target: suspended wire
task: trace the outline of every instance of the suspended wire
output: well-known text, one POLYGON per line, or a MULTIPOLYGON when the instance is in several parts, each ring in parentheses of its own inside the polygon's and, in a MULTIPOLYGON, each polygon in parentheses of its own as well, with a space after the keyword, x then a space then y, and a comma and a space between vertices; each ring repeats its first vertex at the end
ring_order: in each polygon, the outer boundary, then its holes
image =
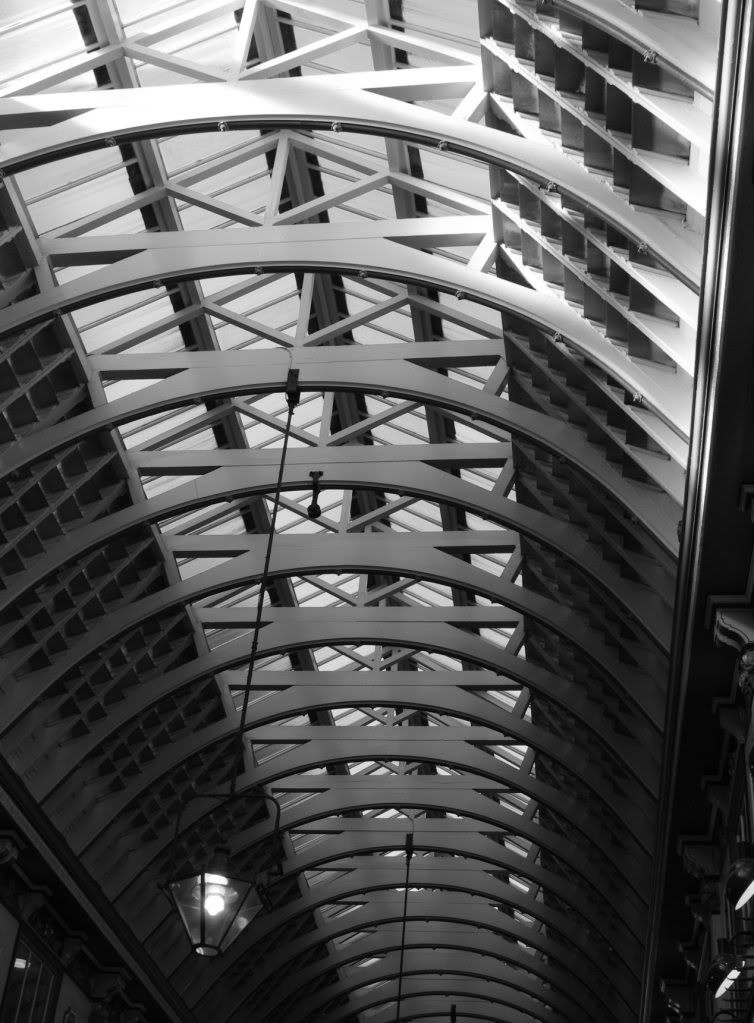
POLYGON ((282 487, 288 445, 291 429, 293 412, 298 404, 300 396, 298 385, 298 370, 290 369, 288 375, 286 386, 286 398, 288 409, 268 535, 264 562, 261 575, 251 649, 247 671, 243 702, 238 731, 239 751, 239 761, 231 779, 230 796, 235 795, 239 775, 243 762, 243 737, 245 729, 254 670, 258 649, 264 600, 267 591, 270 562, 282 487))
POLYGON ((407 904, 409 888, 409 880, 410 864, 413 853, 413 833, 406 834, 406 867, 403 910, 401 943, 400 954, 398 986, 396 1013, 396 1023, 400 1023, 402 994, 403 977, 407 915, 407 904))

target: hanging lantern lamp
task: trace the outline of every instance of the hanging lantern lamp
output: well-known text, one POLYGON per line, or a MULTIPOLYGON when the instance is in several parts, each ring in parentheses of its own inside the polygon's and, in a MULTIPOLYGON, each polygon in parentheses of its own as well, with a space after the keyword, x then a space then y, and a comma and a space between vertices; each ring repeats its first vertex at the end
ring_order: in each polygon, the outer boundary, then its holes
POLYGON ((219 847, 205 870, 200 872, 191 871, 168 882, 164 889, 177 910, 195 953, 212 958, 224 952, 264 907, 264 901, 256 885, 250 881, 232 876, 227 849, 219 847))

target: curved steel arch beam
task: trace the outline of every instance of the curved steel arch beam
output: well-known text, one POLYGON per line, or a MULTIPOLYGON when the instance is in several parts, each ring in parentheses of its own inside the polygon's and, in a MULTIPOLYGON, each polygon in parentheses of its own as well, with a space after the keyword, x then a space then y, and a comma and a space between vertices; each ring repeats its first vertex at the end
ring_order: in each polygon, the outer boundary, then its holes
MULTIPOLYGON (((300 369, 300 384, 303 390, 364 393, 387 392, 481 419, 534 443, 572 465, 641 521, 665 551, 674 555, 678 545, 676 531, 679 506, 665 494, 648 492, 615 470, 596 447, 581 437, 574 426, 481 391, 415 364, 403 363, 399 374, 375 352, 372 362, 362 359, 355 363, 339 357, 340 348, 319 348, 316 360, 299 358, 298 350, 288 359, 284 354, 274 363, 241 357, 185 370, 49 428, 37 432, 18 442, 4 460, 4 476, 51 455, 99 430, 107 430, 144 417, 198 401, 283 390, 290 366, 300 369)), ((149 368, 146 355, 141 364, 149 368)))
MULTIPOLYGON (((443 896, 424 897, 428 893, 420 893, 413 906, 409 900, 406 917, 408 923, 407 934, 409 938, 416 927, 424 928, 428 922, 472 931, 474 940, 487 940, 490 934, 501 944, 515 944, 518 940, 531 945, 531 930, 491 907, 476 903, 471 916, 466 905, 443 896)), ((401 925, 403 918, 403 899, 397 893, 393 896, 380 895, 360 904, 348 917, 324 922, 315 930, 306 933, 286 947, 305 953, 326 942, 331 942, 359 931, 369 931, 401 925)), ((206 976, 198 976, 185 959, 183 965, 172 975, 183 996, 190 998, 192 1004, 206 1012, 210 1009, 212 989, 219 983, 218 973, 209 970, 206 976)), ((246 934, 229 949, 223 963, 217 967, 231 969, 237 961, 250 958, 256 942, 249 940, 246 934)), ((578 975, 584 964, 576 952, 559 943, 558 951, 561 962, 570 973, 578 975)), ((603 987, 597 986, 593 993, 597 1000, 602 997, 603 987)), ((501 955, 507 950, 501 947, 501 955)))
MULTIPOLYGON (((259 768, 256 773, 256 785, 262 786, 285 780, 292 775, 299 776, 314 768, 364 760, 405 760, 449 766, 464 773, 464 781, 481 790, 513 789, 566 818, 596 851, 604 854, 615 842, 615 831, 609 828, 604 820, 596 821, 593 814, 577 799, 564 794, 563 790, 511 768, 471 744, 473 740, 435 736, 447 729, 427 728, 433 737, 417 735, 406 737, 377 735, 362 738, 300 739, 300 745, 259 768)), ((87 806, 86 820, 78 819, 71 841, 83 854, 106 833, 110 821, 128 810, 129 805, 190 755, 233 736, 236 731, 232 724, 221 722, 200 732, 188 742, 172 744, 167 753, 103 804, 102 811, 87 806)), ((645 884, 651 857, 628 825, 621 835, 625 856, 614 862, 615 869, 639 892, 645 884)), ((444 782, 446 791, 453 787, 441 776, 405 789, 403 798, 407 799, 411 791, 430 790, 444 782)), ((324 782, 313 781, 305 787, 313 792, 323 789, 334 791, 332 780, 324 782)), ((301 732, 326 731, 324 726, 302 727, 301 732)), ((400 731, 372 728, 364 732, 400 731)))
POLYGON ((690 261, 682 241, 651 215, 630 206, 603 182, 545 142, 534 141, 379 95, 379 75, 370 75, 371 91, 366 91, 358 76, 343 74, 225 84, 196 84, 178 95, 172 87, 148 87, 87 93, 28 95, 0 100, 0 127, 3 131, 3 156, 0 169, 9 174, 72 154, 107 145, 111 139, 119 142, 219 128, 282 128, 329 129, 334 122, 344 131, 398 138, 420 145, 441 146, 449 152, 518 172, 541 184, 556 183, 560 190, 594 211, 633 242, 646 244, 657 260, 694 290, 699 290, 699 271, 690 261))
MULTIPOLYGON (((77 310, 101 300, 153 287, 155 283, 250 272, 250 252, 256 264, 270 271, 365 272, 375 277, 462 293, 470 299, 529 321, 547 333, 556 333, 632 391, 642 395, 647 405, 686 441, 690 430, 691 376, 675 374, 668 383, 667 372, 653 374, 630 360, 579 315, 556 297, 470 269, 459 264, 386 239, 359 236, 354 228, 350 237, 324 230, 318 225, 301 225, 296 228, 246 229, 184 233, 125 236, 122 243, 128 246, 119 262, 6 308, 0 314, 0 337, 12 335, 53 315, 77 310)), ((316 348, 299 357, 300 349, 291 350, 291 356, 303 371, 316 348)), ((239 366, 250 353, 227 352, 230 359, 219 358, 222 353, 210 353, 221 366, 240 354, 239 366)), ((692 351, 678 360, 689 374, 694 361, 692 351)), ((104 255, 98 252, 93 258, 100 263, 104 255)), ((476 389, 477 397, 490 397, 476 389)), ((145 355, 143 365, 149 365, 150 357, 145 355)))
POLYGON ((695 45, 694 36, 702 35, 696 21, 688 25, 679 22, 678 18, 664 19, 642 17, 643 11, 625 5, 619 0, 561 0, 559 5, 564 9, 601 29, 641 53, 653 51, 659 64, 666 67, 709 99, 714 99, 716 70, 716 51, 706 40, 700 45, 695 45), (672 22, 672 29, 667 25, 668 20, 672 22))
MULTIPOLYGON (((326 985, 321 984, 323 970, 311 969, 298 974, 293 984, 278 987, 276 998, 255 1002, 255 1018, 260 1022, 277 1023, 282 1017, 289 1023, 305 1021, 332 1000, 389 979, 397 980, 400 970, 399 957, 389 953, 376 964, 341 976, 326 985), (299 979, 303 974, 321 982, 314 992, 301 991, 299 979), (286 1016, 280 1015, 287 1005, 286 1016)), ((582 998, 580 1006, 577 999, 564 994, 558 982, 558 970, 529 971, 496 963, 495 982, 518 995, 534 999, 573 1023, 585 1023, 585 1019, 592 1019, 594 1023, 604 1023, 608 1010, 590 1010, 588 998, 582 998), (542 985, 540 978, 550 981, 542 985)), ((404 978, 427 976, 457 977, 488 981, 492 962, 478 955, 460 955, 456 949, 450 957, 439 947, 433 952, 407 948, 402 971, 404 978)))
MULTIPOLYGON (((520 935, 521 924, 500 923, 500 913, 490 922, 491 910, 470 920, 465 916, 463 905, 442 897, 444 905, 436 914, 422 912, 422 907, 408 907, 407 941, 414 942, 415 936, 434 931, 436 942, 438 938, 436 927, 455 926, 458 930, 454 939, 481 950, 489 947, 501 957, 516 963, 518 955, 525 956, 525 966, 532 958, 529 953, 519 951, 518 941, 531 945, 530 941, 520 935)), ((318 928, 294 939, 264 965, 264 976, 270 976, 274 970, 284 968, 290 958, 307 953, 318 947, 359 931, 373 931, 380 927, 382 931, 371 940, 376 943, 389 939, 390 931, 398 929, 402 921, 402 903, 398 898, 388 903, 381 897, 361 904, 349 917, 351 922, 341 919, 322 922, 318 928)), ((211 1018, 217 986, 217 977, 195 977, 195 970, 192 979, 196 981, 189 989, 193 1004, 203 1016, 211 1018)), ((578 954, 559 945, 559 963, 571 976, 576 976, 583 963, 578 954)), ((230 952, 226 961, 249 957, 254 946, 242 938, 230 952)), ((590 993, 599 1003, 604 997, 604 986, 590 993)), ((358 946, 359 952, 370 947, 370 939, 362 939, 358 946)), ((176 975, 179 979, 188 978, 187 970, 182 966, 176 975)), ((609 1007, 621 1015, 620 1004, 613 1001, 609 1007)), ((242 993, 241 1000, 246 1000, 257 988, 242 993)))
MULTIPOLYGON (((530 895, 519 892, 504 883, 485 877, 480 880, 480 871, 445 871, 424 867, 419 863, 411 868, 411 886, 441 891, 452 900, 454 893, 482 900, 482 904, 503 904, 533 917, 545 927, 566 935, 575 942, 587 942, 587 931, 579 925, 573 927, 573 917, 548 906, 530 895)), ((406 867, 401 864, 391 868, 376 868, 371 866, 352 872, 338 881, 316 886, 316 901, 319 906, 358 895, 368 896, 374 892, 393 892, 401 889, 406 867)), ((632 950, 614 949, 614 959, 621 961, 632 981, 627 980, 621 994, 625 999, 641 978, 642 959, 640 950, 635 945, 632 950)), ((607 981, 610 977, 609 965, 598 955, 593 957, 596 970, 607 981)), ((579 957, 568 953, 566 972, 578 971, 579 957)), ((553 950, 559 943, 554 940, 548 947, 547 957, 558 962, 563 956, 562 947, 559 955, 553 950)), ((468 903, 471 913, 476 902, 468 903)))
MULTIPOLYGON (((406 824, 402 820, 400 830, 381 819, 343 819, 340 814, 396 806, 455 814, 457 819, 418 818, 415 822, 415 834, 467 831, 472 821, 474 834, 483 829, 517 835, 552 855, 584 883, 586 889, 595 893, 611 905, 615 905, 616 893, 572 841, 492 801, 480 792, 455 789, 444 792, 437 786, 417 787, 409 793, 397 788, 393 779, 382 776, 377 784, 375 779, 346 786, 334 785, 331 791, 317 793, 303 804, 283 809, 281 830, 287 832, 311 826, 315 829, 331 827, 344 828, 363 828, 393 835, 399 847, 405 836, 406 824)), ((635 938, 643 935, 646 923, 646 907, 640 891, 626 889, 620 896, 621 913, 635 938)), ((245 942, 254 943, 268 941, 279 922, 270 916, 256 918, 248 931, 248 937, 228 951, 228 961, 240 954, 245 942)), ((243 847, 254 844, 270 833, 264 826, 257 825, 238 836, 237 843, 243 847)), ((161 921, 154 919, 154 899, 146 909, 151 915, 144 937, 160 926, 161 921)), ((357 926, 358 918, 355 914, 344 921, 333 921, 348 931, 357 926)), ((111 855, 109 848, 100 848, 95 857, 87 856, 87 861, 108 859, 111 855)), ((122 891, 114 896, 114 902, 131 905, 131 895, 122 891)), ((304 913, 311 909, 305 897, 303 904, 300 899, 294 904, 304 913)), ((440 902, 431 916, 442 916, 447 907, 440 902)), ((495 913, 490 919, 493 930, 498 930, 501 922, 495 913)), ((514 940, 526 940, 523 931, 514 933, 514 940)), ((165 903, 162 919, 166 919, 170 911, 165 903)), ((301 778, 300 788, 305 790, 307 779, 301 778)), ((395 905, 401 909, 397 919, 401 920, 402 904, 401 900, 395 905)), ((110 892, 113 886, 106 883, 105 888, 110 892)))
MULTIPOLYGON (((402 1023, 414 1023, 420 1021, 429 1021, 429 1023, 447 1023, 449 1000, 447 996, 424 997, 421 1004, 413 1008, 402 1005, 402 1023)), ((476 1021, 480 1023, 500 1023, 500 1012, 494 1005, 485 1011, 482 1006, 473 1007, 463 1001, 464 996, 458 996, 453 1001, 458 1007, 458 1022, 476 1021)), ((395 1023, 394 1007, 389 1003, 371 1010, 369 1019, 371 1023, 395 1023)), ((507 1009, 505 1018, 507 1023, 531 1023, 531 1017, 523 1017, 520 1013, 507 1009)))
MULTIPOLYGON (((467 923, 488 930, 492 913, 502 917, 493 928, 495 932, 513 941, 520 941, 536 949, 566 972, 582 973, 584 982, 596 998, 600 997, 601 986, 606 983, 615 985, 615 992, 629 1007, 639 982, 636 962, 627 961, 618 952, 612 962, 605 962, 603 950, 590 950, 587 933, 581 927, 574 927, 573 919, 535 899, 518 895, 511 904, 519 907, 542 923, 555 929, 572 942, 571 949, 583 949, 584 957, 577 955, 565 944, 548 937, 545 931, 519 923, 511 916, 497 911, 491 903, 502 902, 499 889, 492 885, 475 890, 448 885, 418 871, 416 884, 443 889, 444 894, 426 899, 416 892, 413 907, 409 898, 407 920, 443 919, 453 915, 453 900, 447 892, 455 891, 478 897, 478 901, 458 900, 457 904, 467 923), (609 967, 619 960, 626 970, 615 970, 615 977, 609 967), (584 969, 584 958, 590 959, 591 969, 584 969), (448 908, 434 907, 438 904, 449 903, 448 908)), ((394 872, 389 872, 391 877, 381 877, 369 870, 349 876, 327 885, 317 885, 295 902, 276 908, 268 918, 272 929, 278 929, 291 923, 303 914, 333 902, 376 893, 388 893, 386 898, 380 894, 375 903, 375 912, 369 916, 376 923, 380 905, 385 905, 389 919, 394 919, 399 904, 402 919, 403 899, 398 892, 394 872)), ((256 944, 252 934, 244 943, 243 956, 252 953, 256 944)), ((255 928, 256 920, 249 927, 255 928)))
MULTIPOLYGON (((263 936, 256 941, 248 940, 246 934, 235 950, 227 968, 232 969, 234 959, 252 957, 258 943, 266 949, 260 971, 255 971, 253 987, 245 989, 239 996, 239 1001, 246 1000, 277 971, 289 969, 292 960, 300 956, 308 956, 311 951, 334 938, 365 929, 371 930, 400 921, 397 902, 390 911, 394 915, 386 922, 384 909, 378 898, 376 903, 368 901, 361 904, 357 921, 327 921, 316 930, 308 931, 276 951, 270 956, 267 951, 267 938, 263 936)), ((416 883, 431 885, 432 889, 440 887, 469 894, 496 903, 507 903, 511 908, 534 917, 540 924, 553 925, 552 917, 541 912, 542 903, 531 897, 523 897, 512 891, 511 898, 503 898, 493 882, 487 881, 488 888, 463 886, 463 881, 437 882, 437 871, 430 869, 425 876, 421 875, 416 883)), ((512 929, 505 923, 495 923, 496 939, 491 948, 501 959, 516 962, 508 953, 516 947, 509 942, 524 941, 537 947, 547 956, 557 958, 564 977, 576 974, 583 965, 582 957, 560 944, 556 953, 537 938, 524 937, 514 928, 523 926, 515 922, 512 929), (508 940, 500 946, 500 933, 508 940)), ((202 1015, 211 1017, 214 991, 219 980, 217 973, 201 977, 186 976, 185 959, 173 974, 180 989, 182 976, 190 985, 192 1002, 203 1002, 202 1015)), ((341 894, 329 892, 324 883, 315 890, 325 900, 312 904, 309 896, 303 908, 300 902, 285 904, 285 923, 280 925, 275 912, 266 918, 267 930, 293 925, 294 932, 296 921, 327 902, 328 897, 341 898, 341 894)), ((637 984, 640 976, 641 960, 641 945, 636 938, 627 945, 622 941, 608 957, 611 963, 622 960, 637 984)), ((589 941, 592 928, 581 916, 568 913, 567 917, 574 949, 589 941)), ((375 876, 376 890, 392 892, 400 888, 400 870, 396 867, 394 871, 380 872, 375 876)), ((474 915, 474 907, 488 912, 484 902, 472 904, 472 915, 464 915, 465 905, 461 899, 457 903, 464 926, 489 928, 489 921, 474 915)), ((158 956, 162 938, 153 932, 142 939, 158 956)), ((602 926, 594 932, 602 933, 604 943, 596 955, 604 957, 604 951, 614 938, 605 936, 606 927, 602 926)), ((412 907, 416 919, 423 922, 431 919, 431 914, 423 912, 425 906, 412 907)), ((413 926, 408 932, 408 941, 418 947, 422 944, 421 936, 413 926)), ((592 993, 597 1000, 602 999, 605 985, 601 983, 594 986, 592 993)), ((167 910, 166 915, 156 928, 167 936, 165 925, 171 917, 167 910)), ((452 910, 454 901, 451 896, 448 906, 444 906, 441 916, 446 916, 448 909, 452 910)), ((439 934, 435 931, 433 940, 425 942, 432 947, 437 947, 439 934)), ((371 867, 366 867, 359 876, 371 876, 371 867)), ((360 955, 370 951, 360 944, 358 950, 360 955)), ((387 938, 375 937, 374 941, 390 940, 389 934, 387 938)), ((543 928, 536 928, 538 935, 546 933, 543 928)), ((479 940, 478 932, 473 932, 473 940, 479 940)), ((505 913, 507 920, 514 920, 511 915, 505 913)), ((446 893, 442 898, 447 902, 449 897, 446 893)), ((443 941, 449 937, 441 932, 443 941)), ((545 887, 552 892, 550 884, 545 887)), ((630 988, 627 981, 626 994, 630 988)), ((478 869, 472 873, 478 876, 478 869)))
MULTIPOLYGON (((406 975, 404 970, 403 999, 423 997, 427 994, 446 993, 450 996, 462 992, 484 1000, 493 1000, 499 1005, 522 1012, 540 1023, 566 1023, 574 1018, 564 1014, 558 999, 549 1000, 553 993, 540 987, 534 996, 521 989, 521 983, 514 988, 511 977, 502 982, 473 972, 466 974, 457 971, 451 975, 439 977, 423 973, 406 975), (559 1011, 553 1011, 556 1005, 559 1011)), ((361 1013, 372 1006, 395 1000, 397 993, 397 971, 387 969, 383 972, 375 971, 373 983, 381 985, 377 989, 359 997, 358 992, 364 982, 356 975, 302 1002, 298 1010, 286 1023, 310 1023, 326 1004, 327 991, 331 991, 330 999, 338 995, 357 995, 355 1003, 329 1008, 327 1015, 328 1023, 349 1019, 356 1013, 361 1013)))
MULTIPOLYGON (((154 286, 155 275, 213 275, 215 263, 249 274, 251 252, 257 267, 279 272, 291 270, 291 260, 303 260, 307 268, 320 272, 369 273, 374 277, 464 294, 467 298, 526 320, 546 333, 556 335, 641 396, 684 440, 688 440, 695 351, 690 343, 665 341, 666 351, 680 371, 668 381, 667 370, 640 363, 617 348, 587 320, 558 297, 475 270, 425 250, 443 246, 470 244, 490 229, 489 219, 482 216, 408 219, 240 228, 227 233, 214 230, 128 234, 108 237, 63 239, 47 242, 44 251, 53 263, 98 266, 118 260, 129 265, 131 276, 145 286, 154 286), (312 263, 311 252, 322 246, 322 255, 312 263), (151 276, 144 274, 145 262, 151 276)), ((93 271, 88 278, 54 288, 49 298, 88 305, 114 289, 122 293, 124 282, 117 265, 93 271)), ((130 364, 128 354, 94 357, 94 365, 107 367, 130 364)), ((38 307, 29 298, 27 315, 38 315, 38 307)), ((184 352, 163 359, 175 365, 184 352)), ((439 313, 453 318, 453 307, 439 313)), ((417 300, 406 294, 409 307, 417 300)))
MULTIPOLYGON (((575 716, 594 734, 603 738, 623 765, 628 774, 637 779, 651 793, 656 792, 659 758, 658 734, 645 729, 634 741, 616 732, 610 718, 588 699, 578 685, 561 680, 548 671, 509 653, 479 636, 467 632, 449 638, 446 629, 436 629, 424 636, 429 649, 447 652, 484 666, 498 674, 470 673, 447 673, 453 685, 478 683, 495 689, 500 675, 545 696, 575 716)), ((108 719, 108 727, 113 730, 123 727, 128 720, 172 692, 191 682, 248 661, 249 651, 247 637, 241 637, 178 668, 143 688, 141 692, 117 705, 108 719)), ((48 799, 56 784, 56 758, 53 756, 44 775, 38 766, 28 772, 36 797, 41 800, 48 799)), ((278 637, 274 643, 263 631, 260 657, 290 649, 290 637, 278 637)), ((84 745, 76 745, 74 752, 83 760, 85 753, 84 745)), ((415 647, 415 635, 407 640, 408 647, 415 647)), ((29 721, 24 721, 24 729, 27 736, 29 721)), ((324 641, 320 633, 316 645, 324 641)))
MULTIPOLYGON (((383 571, 467 588, 522 614, 528 615, 578 648, 598 670, 615 684, 613 693, 640 712, 660 731, 664 710, 663 694, 651 677, 633 666, 629 671, 573 612, 550 599, 499 579, 460 560, 437 551, 396 549, 389 537, 354 534, 350 536, 339 535, 332 545, 305 539, 300 547, 273 550, 269 571, 270 578, 334 571, 383 571)), ((27 706, 41 697, 45 691, 101 648, 170 608, 183 606, 237 586, 248 585, 261 575, 263 558, 261 551, 253 551, 161 590, 109 616, 107 622, 56 659, 54 665, 23 677, 27 706)), ((362 623, 343 623, 343 641, 362 641, 375 635, 374 619, 378 617, 376 609, 370 621, 369 609, 365 609, 362 623)), ((312 616, 304 617, 289 646, 317 645, 317 632, 308 627, 312 616)), ((384 643, 403 632, 400 622, 384 622, 384 643)), ((10 675, 23 660, 17 659, 17 665, 9 658, 5 669, 10 675)))
MULTIPOLYGON (((372 459, 366 446, 356 462, 348 460, 356 453, 344 445, 334 448, 344 460, 336 462, 328 459, 322 489, 385 489, 461 507, 512 529, 550 548, 582 570, 601 589, 615 599, 662 652, 669 652, 670 618, 667 607, 651 588, 630 583, 586 541, 575 533, 572 524, 486 491, 423 461, 412 462, 399 472, 394 465, 372 459)), ((148 525, 224 499, 262 494, 275 486, 277 466, 251 463, 240 451, 236 465, 231 451, 226 464, 158 496, 144 500, 76 530, 57 542, 18 576, 8 577, 6 590, 0 593, 0 608, 12 607, 28 592, 36 589, 46 577, 137 525, 148 525)), ((308 475, 312 457, 311 449, 289 451, 282 489, 304 489, 312 485, 308 475)), ((191 543, 191 538, 165 536, 165 542, 171 547, 191 543)), ((137 455, 136 465, 158 466, 156 459, 140 460, 137 455)), ((316 449, 319 465, 324 449, 316 449)), ((278 537, 275 545, 287 542, 285 537, 278 537)), ((436 546, 443 547, 439 537, 436 546)))
MULTIPOLYGON (((600 934, 609 945, 617 943, 626 949, 633 947, 637 956, 643 946, 643 937, 630 931, 623 917, 593 908, 584 897, 584 891, 535 863, 512 852, 481 833, 443 834, 438 829, 435 833, 419 832, 414 850, 438 853, 470 861, 479 869, 492 869, 525 877, 536 886, 542 887, 570 907, 575 919, 580 918, 587 927, 600 934)), ((283 874, 287 876, 308 870, 323 869, 350 869, 351 857, 371 856, 396 849, 400 844, 397 838, 383 832, 372 835, 367 833, 331 835, 304 853, 288 859, 283 865, 283 874)), ((307 932, 285 949, 266 958, 254 976, 254 990, 285 965, 284 960, 308 953, 320 939, 317 932, 307 932)), ((498 954, 505 955, 509 950, 495 944, 498 954)), ((238 847, 233 843, 231 853, 238 856, 238 847)))
MULTIPOLYGON (((472 931, 450 934, 430 926, 422 928, 412 927, 406 934, 405 949, 417 951, 438 950, 467 953, 495 959, 498 963, 524 969, 550 983, 597 1023, 603 1023, 606 1013, 612 1016, 616 1009, 615 1002, 608 1002, 603 993, 600 1001, 573 972, 577 964, 576 956, 568 972, 554 968, 541 959, 521 950, 517 944, 494 939, 487 933, 481 935, 472 931)), ((322 971, 339 969, 360 959, 379 956, 396 951, 401 947, 400 929, 391 925, 380 929, 370 937, 337 949, 326 958, 299 969, 295 972, 294 991, 318 980, 322 971)), ((294 976, 288 968, 300 953, 301 941, 286 946, 286 954, 266 959, 254 975, 254 986, 243 993, 236 1008, 232 1009, 227 1018, 230 1023, 251 997, 262 1013, 266 1012, 265 1004, 256 1000, 258 989, 279 970, 285 971, 284 975, 294 976)), ((281 1002, 279 998, 267 1001, 273 1011, 281 1002)), ((631 1016, 619 1012, 617 1017, 629 1020, 631 1016)), ((453 972, 444 969, 438 963, 438 972, 453 972)), ((365 972, 365 984, 371 983, 365 972)), ((310 937, 316 937, 316 930, 310 937)))
POLYGON ((634 801, 621 799, 615 792, 612 782, 607 789, 600 779, 594 777, 594 765, 573 742, 556 735, 539 725, 473 694, 450 686, 436 686, 430 679, 408 684, 404 681, 390 685, 387 672, 366 678, 360 685, 294 684, 267 697, 254 713, 254 722, 248 731, 273 725, 279 719, 317 710, 368 704, 380 706, 398 706, 468 718, 477 725, 495 728, 550 757, 576 776, 595 796, 608 802, 621 819, 641 830, 641 819, 646 820, 645 844, 653 829, 650 823, 656 810, 655 800, 643 789, 634 801))
MULTIPOLYGON (((480 790, 510 789, 522 793, 567 819, 597 853, 605 855, 616 839, 603 820, 597 821, 587 805, 548 784, 512 768, 472 745, 454 733, 453 739, 426 736, 338 738, 336 742, 303 735, 296 747, 258 767, 254 774, 254 787, 270 785, 324 766, 364 760, 407 760, 450 766, 474 778, 473 785, 480 790)), ((73 808, 79 812, 66 826, 70 844, 83 856, 106 835, 113 821, 126 814, 130 805, 191 755, 232 737, 236 732, 231 722, 221 721, 188 738, 170 745, 162 756, 117 793, 92 806, 92 787, 90 783, 90 802, 73 808)), ((652 859, 627 825, 621 832, 624 855, 612 861, 616 871, 644 900, 647 872, 652 859)), ((340 785, 337 778, 318 779, 305 783, 305 790, 334 792, 342 789, 344 799, 354 780, 346 777, 340 785)), ((409 798, 411 792, 432 792, 432 783, 444 782, 447 792, 454 787, 445 777, 415 784, 396 794, 398 805, 409 798)), ((302 733, 326 730, 318 726, 302 727, 302 733)), ((433 728, 426 731, 434 733, 450 730, 433 728)), ((48 811, 53 817, 57 816, 53 805, 48 811)), ((397 729, 378 729, 386 732, 401 731, 397 729)))
MULTIPOLYGON (((412 708, 469 718, 477 727, 473 734, 479 739, 479 729, 494 731, 502 740, 510 737, 546 755, 573 775, 603 803, 607 815, 616 817, 632 828, 639 843, 647 850, 651 850, 650 838, 656 809, 654 801, 644 789, 632 791, 625 797, 617 793, 614 786, 594 770, 594 761, 572 743, 527 720, 469 692, 462 692, 450 686, 437 687, 430 682, 389 684, 368 677, 358 686, 304 684, 287 686, 283 692, 267 697, 255 715, 254 723, 247 730, 268 728, 282 718, 323 710, 366 704, 412 708)), ((38 795, 57 803, 65 799, 65 794, 79 785, 75 770, 81 763, 79 746, 69 757, 66 765, 58 756, 49 770, 54 773, 54 788, 40 789, 39 779, 35 788, 38 795)), ((341 729, 344 739, 351 733, 341 729)))

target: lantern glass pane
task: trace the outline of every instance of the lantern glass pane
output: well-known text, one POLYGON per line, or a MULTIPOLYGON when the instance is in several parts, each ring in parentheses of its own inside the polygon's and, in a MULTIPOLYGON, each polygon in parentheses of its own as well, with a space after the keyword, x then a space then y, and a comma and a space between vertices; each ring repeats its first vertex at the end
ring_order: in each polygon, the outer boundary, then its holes
POLYGON ((200 881, 200 876, 196 875, 173 882, 169 884, 169 890, 192 944, 197 945, 201 940, 201 927, 202 905, 200 899, 196 897, 195 893, 200 881))
MULTIPOLYGON (((222 940, 221 951, 225 951, 240 934, 262 910, 263 905, 256 888, 252 885, 241 881, 239 885, 245 885, 247 889, 244 895, 239 902, 238 908, 222 940)), ((238 888, 239 882, 234 881, 233 884, 238 888)), ((242 894, 239 889, 239 896, 242 894)))

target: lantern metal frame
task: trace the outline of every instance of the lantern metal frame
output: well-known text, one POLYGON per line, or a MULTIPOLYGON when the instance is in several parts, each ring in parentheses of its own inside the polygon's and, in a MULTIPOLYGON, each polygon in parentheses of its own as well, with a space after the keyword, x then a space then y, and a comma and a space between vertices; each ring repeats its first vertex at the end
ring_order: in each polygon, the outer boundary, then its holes
POLYGON ((200 873, 191 869, 185 874, 167 882, 163 889, 177 911, 191 942, 192 951, 209 958, 221 955, 264 907, 257 885, 250 881, 232 876, 232 872, 227 867, 223 870, 216 860, 200 873), (224 889, 222 896, 224 903, 222 911, 214 915, 208 907, 208 897, 216 893, 211 890, 220 887, 224 889))
MULTIPOLYGON (((175 860, 175 855, 183 813, 192 801, 199 799, 215 799, 221 802, 249 797, 249 793, 194 793, 182 806, 177 817, 173 845, 174 856, 169 878, 159 886, 179 915, 195 953, 211 958, 223 953, 261 911, 270 911, 272 905, 270 888, 287 877, 281 873, 269 880, 261 873, 251 880, 233 874, 228 847, 219 843, 216 847, 213 858, 205 868, 199 869, 187 864, 178 872, 175 860), (214 915, 207 909, 206 902, 208 887, 218 883, 208 879, 213 877, 223 877, 226 892, 235 896, 231 915, 226 913, 214 915)), ((271 802, 275 809, 273 835, 279 834, 281 807, 276 798, 262 791, 254 793, 255 798, 271 802)))

